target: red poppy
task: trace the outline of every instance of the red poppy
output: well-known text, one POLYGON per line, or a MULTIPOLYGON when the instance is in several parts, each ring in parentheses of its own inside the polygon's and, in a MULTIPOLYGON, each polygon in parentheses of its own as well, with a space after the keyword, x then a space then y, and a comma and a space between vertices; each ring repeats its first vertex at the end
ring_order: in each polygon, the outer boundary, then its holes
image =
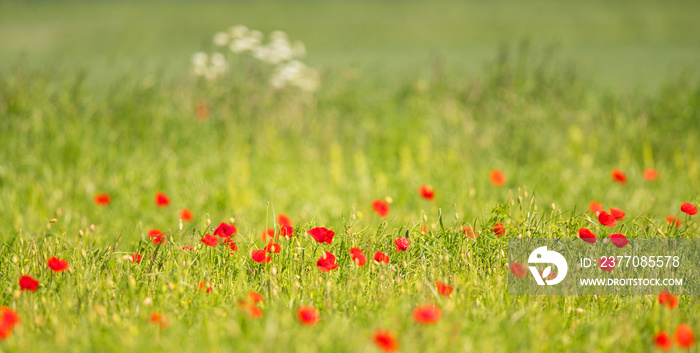
POLYGON ((675 341, 680 347, 688 349, 692 347, 696 341, 696 337, 692 329, 686 324, 682 324, 677 327, 675 334, 675 341))
POLYGON ((506 177, 505 176, 501 171, 495 169, 490 172, 490 182, 496 186, 500 186, 504 185, 506 181, 506 177))
POLYGON ((429 201, 433 200, 435 196, 435 192, 433 188, 427 185, 423 185, 419 187, 419 192, 421 196, 425 199, 429 201))
POLYGON ((660 349, 667 351, 671 349, 673 343, 671 339, 666 332, 662 331, 661 331, 654 336, 654 344, 660 349))
POLYGON ((597 236, 590 231, 591 230, 585 228, 581 228, 578 232, 580 238, 584 241, 592 244, 596 242, 597 238, 597 236))
POLYGON ((280 228, 279 234, 286 237, 292 237, 293 235, 293 227, 290 225, 282 225, 280 228))
POLYGON ((298 319, 304 324, 310 326, 316 324, 320 320, 320 316, 316 309, 310 306, 303 306, 298 309, 297 314, 298 319))
POLYGON ((670 215, 666 217, 668 223, 673 225, 675 222, 675 226, 678 227, 679 227, 681 223, 680 219, 674 216, 670 215))
POLYGON ((617 221, 614 216, 611 215, 604 211, 603 211, 598 215, 598 219, 601 224, 606 226, 609 227, 613 227, 617 225, 617 221))
POLYGON ((493 229, 492 228, 493 232, 498 236, 496 237, 501 237, 505 232, 506 231, 502 223, 495 223, 493 229))
POLYGON ((211 286, 211 284, 205 281, 201 281, 198 286, 200 291, 206 292, 207 294, 211 293, 213 289, 211 286))
POLYGON ((270 242, 264 249, 266 252, 271 253, 279 253, 281 252, 281 248, 279 244, 272 242, 270 242))
POLYGON ((610 215, 614 217, 615 219, 620 221, 624 220, 625 214, 626 216, 625 212, 619 209, 614 208, 610 208, 610 215))
POLYGON ((269 263, 271 260, 271 256, 266 256, 266 252, 263 248, 262 250, 253 250, 251 254, 251 259, 257 262, 262 263, 269 263))
POLYGON ((243 302, 239 302, 239 304, 246 314, 253 318, 260 318, 263 316, 263 312, 261 308, 260 308, 252 302, 242 301, 243 302))
POLYGON ((453 291, 453 287, 446 285, 442 282, 440 281, 436 281, 436 285, 438 293, 446 297, 449 297, 453 291))
POLYGON ((373 339, 375 343, 382 351, 387 352, 394 352, 399 348, 399 344, 394 334, 388 331, 380 330, 376 330, 373 335, 373 339))
POLYGON ((376 251, 374 255, 374 260, 380 263, 384 262, 385 263, 389 263, 390 259, 388 256, 380 251, 376 251))
POLYGON ((646 169, 643 173, 643 178, 647 181, 652 181, 657 179, 658 177, 658 172, 656 169, 650 168, 648 169, 646 169))
POLYGON ((24 275, 20 277, 19 282, 20 289, 24 291, 24 290, 28 290, 33 292, 36 291, 39 285, 39 283, 40 282, 28 275, 24 275))
POLYGON ((224 244, 229 247, 230 251, 231 249, 231 255, 233 252, 237 252, 238 249, 237 244, 233 241, 226 242, 225 240, 224 244))
POLYGON ((599 213, 604 211, 602 204, 598 202, 594 201, 592 201, 589 205, 589 210, 597 215, 599 213))
POLYGON ((365 265, 366 263, 367 258, 359 248, 355 247, 354 247, 350 249, 350 251, 351 257, 353 261, 357 266, 361 267, 365 265))
POLYGON ((3 306, 0 310, 0 340, 7 339, 11 335, 13 327, 20 321, 18 314, 11 309, 7 307, 3 306))
POLYGON ((419 306, 414 309, 412 314, 414 321, 424 324, 432 324, 437 323, 440 319, 442 315, 441 309, 436 306, 432 305, 426 305, 424 306, 419 306))
POLYGON ((290 226, 291 228, 292 224, 291 219, 287 216, 283 214, 279 214, 277 218, 277 223, 281 226, 290 226))
POLYGON ((509 267, 511 272, 517 277, 521 279, 525 277, 527 273, 527 271, 524 265, 520 263, 514 262, 516 263, 511 263, 509 267))
POLYGON ((610 236, 610 240, 612 244, 619 248, 622 248, 626 246, 629 242, 629 241, 624 235, 620 234, 611 234, 610 236))
POLYGON ((476 239, 478 236, 479 235, 475 232, 474 232, 472 228, 467 226, 463 226, 462 229, 465 235, 472 239, 476 239))
POLYGON ((260 294, 254 291, 252 291, 248 293, 248 298, 254 303, 263 302, 264 300, 263 296, 260 294))
POLYGON ((406 251, 409 247, 410 243, 410 239, 406 238, 398 238, 393 242, 395 242, 396 250, 400 252, 401 251, 406 251))
POLYGON ((605 258, 607 257, 603 257, 598 260, 598 264, 601 270, 610 272, 611 271, 615 268, 616 263, 614 261, 614 257, 605 258))
POLYGON ((131 258, 131 261, 134 263, 140 263, 142 259, 142 255, 138 254, 133 254, 131 258))
POLYGON ((187 246, 182 247, 182 250, 187 251, 192 250, 193 248, 193 246, 189 245, 187 246))
POLYGON ((625 184, 627 181, 627 177, 622 171, 618 169, 614 169, 611 174, 611 178, 616 182, 617 182, 621 184, 625 184))
POLYGON ((224 238, 228 238, 234 236, 237 232, 237 230, 235 226, 231 224, 228 224, 223 222, 215 229, 214 234, 219 237, 224 238))
POLYGON ((274 238, 275 232, 276 231, 272 228, 268 228, 261 233, 261 238, 263 241, 267 241, 269 237, 269 239, 270 239, 274 238))
POLYGON ((381 217, 383 218, 387 216, 389 212, 389 207, 388 203, 382 200, 377 200, 373 201, 372 206, 373 210, 381 217))
POLYGON ((202 238, 199 240, 205 244, 205 245, 213 247, 219 244, 219 239, 215 236, 209 234, 205 234, 203 238, 202 238))
POLYGON ((97 205, 104 206, 109 205, 111 201, 111 199, 110 195, 106 194, 98 194, 94 196, 94 200, 97 205))
POLYGON ((207 120, 209 116, 210 112, 209 108, 205 102, 198 102, 196 106, 196 115, 198 119, 198 120, 203 121, 207 120))
POLYGON ((428 233, 429 230, 427 226, 425 225, 421 225, 420 230, 421 233, 428 233))
POLYGON ((324 227, 317 227, 307 231, 307 233, 311 235, 317 242, 331 244, 332 241, 335 234, 333 231, 328 229, 324 227))
POLYGON ((64 260, 56 258, 57 257, 51 257, 48 261, 48 267, 55 272, 60 272, 66 270, 68 267, 68 262, 64 260))
POLYGON ((696 215, 698 212, 698 210, 696 206, 690 203, 685 202, 685 203, 682 204, 680 209, 681 209, 682 212, 692 216, 692 215, 696 215))
POLYGON ((188 221, 188 222, 192 220, 193 216, 191 211, 187 209, 182 209, 179 214, 179 218, 184 221, 188 221))
POLYGON ((157 206, 162 207, 168 206, 170 202, 169 198, 164 194, 162 192, 158 192, 155 196, 155 202, 157 206))
POLYGON ((666 306, 670 309, 674 309, 679 303, 679 302, 676 296, 672 294, 667 290, 663 290, 659 296, 658 295, 658 300, 661 305, 666 306))
POLYGON ((158 324, 161 329, 169 325, 169 322, 167 318, 155 312, 152 312, 150 317, 148 321, 154 324, 158 324))
POLYGON ((148 235, 150 239, 155 238, 162 235, 164 234, 159 230, 157 229, 151 229, 148 231, 148 235))
POLYGON ((335 256, 330 252, 326 251, 325 250, 325 254, 323 255, 318 259, 316 264, 319 269, 320 270, 324 272, 329 272, 334 269, 336 269, 339 265, 335 262, 336 260, 335 256))

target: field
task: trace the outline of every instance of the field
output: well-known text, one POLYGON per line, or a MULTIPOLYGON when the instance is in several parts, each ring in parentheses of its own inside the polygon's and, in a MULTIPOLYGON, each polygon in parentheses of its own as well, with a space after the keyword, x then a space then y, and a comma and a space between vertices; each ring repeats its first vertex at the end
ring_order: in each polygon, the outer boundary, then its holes
POLYGON ((700 53, 698 4, 693 2, 466 2, 300 2, 292 4, 269 2, 147 2, 7 2, 0 5, 0 305, 14 310, 21 320, 10 329, 0 321, 0 352, 121 351, 381 352, 374 339, 377 331, 388 331, 403 352, 659 351, 653 337, 663 330, 672 337, 680 323, 699 331, 697 296, 678 295, 679 306, 669 310, 656 295, 509 296, 508 238, 579 238, 579 228, 591 229, 602 241, 614 232, 634 238, 698 238, 700 219, 681 212, 681 203, 700 204, 700 53), (230 69, 215 81, 193 76, 190 60, 195 51, 213 51, 212 36, 240 23, 265 33, 280 29, 307 46, 303 62, 318 70, 320 86, 314 92, 270 86, 271 67, 245 54, 229 54, 230 69), (590 206, 592 201, 627 212, 616 227, 604 227, 590 206), (416 322, 414 309, 427 305, 438 307, 442 316, 433 324, 416 322), (321 320, 308 326, 297 315, 305 305, 316 309, 321 320), (320 226, 336 232, 332 242, 318 242, 309 231, 320 226), (236 225, 235 237, 209 237, 221 223, 236 225), (41 282, 36 291, 20 289, 19 278, 26 274, 41 282), (67 271, 55 272, 46 266, 51 257, 67 260, 67 271), (330 260, 325 251, 334 254, 338 267, 323 272, 316 263, 330 260), (362 267, 353 260, 355 246, 368 258, 362 267), (437 280, 455 288, 450 295, 438 293, 437 280), (377 199, 390 208, 386 215, 373 209, 377 199), (434 199, 418 192, 424 184, 435 190, 434 199), (399 238, 411 240, 406 251, 397 250, 399 238), (388 263, 374 261, 377 250, 389 256, 388 263), (287 233, 281 213, 291 218, 291 237, 287 233), (260 293, 264 301, 253 304, 248 292, 260 293), (271 243, 279 245, 280 253, 261 251, 271 243), (611 177, 617 169, 626 180, 611 177), (499 223, 505 234, 493 232, 499 223))

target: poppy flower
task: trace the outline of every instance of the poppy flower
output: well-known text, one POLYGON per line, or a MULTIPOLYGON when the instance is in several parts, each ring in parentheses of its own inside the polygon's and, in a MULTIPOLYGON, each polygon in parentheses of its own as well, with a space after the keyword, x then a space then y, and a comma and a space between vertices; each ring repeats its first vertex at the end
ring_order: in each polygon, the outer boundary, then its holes
POLYGON ((285 237, 292 237, 293 235, 293 227, 290 225, 282 225, 280 228, 279 234, 285 237))
POLYGON ((402 251, 406 251, 409 247, 410 243, 410 239, 406 238, 398 238, 394 240, 396 248, 396 249, 398 252, 402 251))
POLYGON ((505 184, 506 180, 505 175, 499 170, 493 169, 490 173, 490 180, 493 185, 497 186, 501 186, 505 184))
POLYGON ((111 199, 110 195, 106 194, 98 194, 94 196, 94 200, 97 205, 104 206, 109 205, 111 201, 111 199))
POLYGON ((601 224, 606 226, 609 227, 613 227, 617 225, 617 221, 614 216, 611 215, 604 211, 603 211, 598 215, 598 219, 601 224))
POLYGON ((509 267, 511 272, 517 277, 521 279, 525 277, 527 273, 527 271, 524 265, 520 263, 514 262, 516 263, 511 263, 509 267))
POLYGON ((690 327, 686 324, 682 324, 677 327, 675 334, 675 340, 678 345, 683 348, 689 349, 693 346, 696 340, 696 336, 690 327))
POLYGON ((388 203, 382 200, 377 200, 373 201, 372 206, 373 210, 381 217, 383 218, 387 216, 389 212, 389 207, 388 203))
POLYGON ((692 216, 692 215, 696 215, 698 212, 698 210, 696 206, 690 203, 686 203, 688 202, 682 204, 680 209, 681 209, 682 212, 692 216))
POLYGON ((335 256, 330 252, 326 251, 325 250, 325 254, 318 259, 316 264, 319 269, 320 270, 324 272, 329 272, 334 269, 336 269, 339 265, 335 262, 336 260, 335 256))
POLYGON ((202 238, 199 240, 205 244, 205 245, 213 247, 219 244, 219 239, 215 236, 209 234, 205 234, 203 238, 202 238))
POLYGON ((680 219, 674 216, 670 215, 666 217, 666 218, 669 224, 673 225, 675 222, 675 227, 679 227, 681 223, 680 219))
POLYGON ((142 255, 138 254, 133 254, 131 258, 131 261, 134 263, 140 263, 142 259, 142 255))
POLYGON ((290 226, 291 228, 292 224, 291 219, 287 216, 283 214, 279 214, 277 218, 277 223, 281 226, 290 226))
POLYGON ((496 237, 501 237, 504 233, 505 235, 505 229, 502 223, 495 223, 493 229, 492 228, 493 232, 498 236, 496 237))
POLYGON ((671 339, 666 332, 662 331, 661 331, 654 336, 654 344, 660 349, 667 351, 671 349, 673 343, 671 339))
POLYGON ((160 230, 156 229, 150 229, 148 233, 149 238, 153 240, 153 243, 164 243, 166 239, 164 235, 160 230))
POLYGON ((310 306, 303 306, 298 309, 297 314, 298 319, 304 324, 310 326, 314 325, 320 320, 320 316, 316 309, 310 306))
POLYGON ((427 226, 425 225, 421 225, 420 230, 420 232, 426 234, 424 233, 428 233, 429 230, 427 226))
POLYGON ((229 241, 231 242, 224 242, 225 245, 228 246, 231 252, 231 255, 233 252, 237 252, 238 250, 237 244, 233 241, 229 241))
POLYGON ((11 335, 13 327, 20 321, 18 314, 11 309, 7 307, 3 306, 0 310, 0 340, 7 339, 11 335))
POLYGON ((552 272, 554 271, 550 272, 548 276, 545 277, 543 272, 539 272, 540 276, 541 277, 545 280, 551 280, 555 278, 556 278, 556 272, 552 272))
POLYGON ((60 272, 65 270, 69 267, 67 261, 53 257, 51 257, 48 261, 48 267, 55 272, 60 272))
POLYGON ((193 216, 191 211, 187 209, 182 209, 179 214, 179 218, 184 221, 188 221, 188 222, 192 220, 193 216))
POLYGON ((659 303, 663 306, 665 306, 669 308, 670 309, 674 309, 679 303, 679 302, 676 296, 672 294, 667 290, 664 290, 659 294, 658 299, 659 303))
POLYGON ((622 171, 618 169, 614 169, 611 174, 611 178, 614 179, 612 180, 621 184, 625 184, 627 181, 627 177, 622 171))
POLYGON ((271 260, 271 256, 266 256, 266 252, 263 248, 262 250, 253 250, 251 254, 251 259, 257 262, 262 263, 269 263, 271 260))
POLYGON ((602 204, 598 202, 594 201, 592 201, 589 205, 589 210, 597 215, 599 213, 604 211, 602 204))
POLYGON ((453 287, 446 285, 442 282, 440 281, 436 281, 436 286, 438 293, 446 297, 449 297, 453 291, 453 287))
POLYGON ((196 115, 198 119, 198 120, 203 121, 207 120, 209 116, 210 112, 209 108, 206 103, 202 102, 198 102, 196 106, 196 115))
POLYGON ((360 267, 364 266, 366 263, 367 258, 359 248, 355 247, 354 247, 350 249, 351 258, 356 265, 360 267))
POLYGON ((419 306, 414 309, 412 314, 414 321, 424 324, 432 324, 437 323, 440 319, 442 315, 441 309, 436 306, 432 305, 426 305, 424 306, 419 306))
POLYGON ((395 335, 388 331, 380 330, 376 330, 373 335, 373 339, 378 348, 385 352, 394 352, 398 349, 399 345, 395 335))
POLYGON ((390 259, 388 256, 380 251, 376 251, 374 255, 374 260, 380 263, 384 262, 385 263, 389 263, 390 259))
POLYGON ((187 246, 182 247, 182 250, 187 251, 192 250, 193 248, 193 246, 189 245, 187 246))
POLYGON ((467 226, 463 226, 462 229, 465 235, 472 239, 476 239, 478 235, 476 232, 474 232, 472 228, 467 226))
POLYGON ((161 329, 169 325, 169 322, 167 318, 155 312, 152 312, 150 317, 148 321, 154 324, 158 324, 161 329))
POLYGON ((596 242, 597 238, 598 237, 589 230, 590 229, 584 228, 580 228, 578 232, 580 238, 584 241, 592 244, 596 242))
POLYGON ((239 304, 246 314, 253 318, 261 318, 263 315, 263 310, 253 303, 245 301, 244 301, 239 303, 239 304))
POLYGON ((433 188, 427 185, 423 185, 419 187, 419 192, 421 196, 425 199, 429 201, 433 200, 435 196, 435 192, 433 188))
POLYGON ((612 244, 619 248, 622 248, 626 246, 629 242, 629 241, 624 235, 620 234, 611 234, 610 236, 610 240, 612 244))
POLYGON ((158 192, 155 196, 155 202, 157 206, 162 207, 168 206, 170 202, 169 198, 164 194, 162 192, 158 192))
POLYGON ((647 181, 653 181, 657 179, 658 177, 658 172, 656 169, 650 168, 645 170, 644 169, 643 175, 642 173, 644 179, 647 181))
POLYGON ((271 253, 279 253, 281 252, 281 248, 279 244, 272 242, 270 242, 264 249, 266 252, 271 253))
POLYGON ((311 235, 317 242, 331 244, 332 241, 335 234, 333 231, 328 229, 324 227, 317 227, 307 231, 307 233, 311 235))
POLYGON ((276 231, 272 228, 268 228, 261 233, 261 238, 263 241, 267 241, 269 237, 270 239, 274 238, 275 232, 276 231))
POLYGON ((237 233, 237 228, 233 225, 222 222, 214 231, 215 235, 221 238, 229 238, 233 236, 237 233))
POLYGON ((39 283, 40 282, 28 275, 24 275, 20 277, 19 282, 20 289, 24 291, 27 290, 32 291, 32 292, 36 291, 39 285, 39 283))
POLYGON ((615 219, 620 221, 624 220, 625 214, 626 216, 625 212, 619 209, 614 208, 610 208, 610 215, 614 217, 615 219))
POLYGON ((613 258, 607 258, 603 257, 598 260, 598 264, 601 270, 610 272, 611 271, 615 268, 616 263, 611 259, 613 258))
POLYGON ((263 296, 260 294, 254 291, 252 291, 247 294, 248 298, 254 303, 263 302, 264 300, 263 296))
POLYGON ((207 294, 211 293, 213 289, 212 288, 210 284, 210 283, 203 281, 198 284, 199 290, 207 293, 207 294))

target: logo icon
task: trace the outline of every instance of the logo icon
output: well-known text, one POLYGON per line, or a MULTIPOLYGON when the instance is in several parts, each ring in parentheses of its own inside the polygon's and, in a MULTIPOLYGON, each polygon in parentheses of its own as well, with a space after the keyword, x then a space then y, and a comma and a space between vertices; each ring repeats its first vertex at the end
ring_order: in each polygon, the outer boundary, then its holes
POLYGON ((555 285, 563 281, 567 274, 568 270, 568 265, 566 260, 562 255, 555 251, 548 251, 546 246, 541 246, 543 247, 536 248, 530 255, 528 259, 528 264, 554 264, 556 267, 558 272, 555 278, 547 280, 545 278, 549 277, 552 272, 552 266, 547 266, 541 274, 540 274, 535 266, 529 266, 530 271, 535 279, 538 285, 555 285))

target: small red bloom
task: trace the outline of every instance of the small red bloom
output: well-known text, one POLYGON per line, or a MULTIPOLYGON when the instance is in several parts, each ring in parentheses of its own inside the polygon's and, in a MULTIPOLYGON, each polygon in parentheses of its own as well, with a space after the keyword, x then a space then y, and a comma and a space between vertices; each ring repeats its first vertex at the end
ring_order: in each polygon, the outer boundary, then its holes
POLYGON ((182 247, 182 250, 187 251, 192 250, 193 248, 193 246, 189 245, 182 247))
POLYGON ((436 285, 438 293, 446 297, 449 297, 453 291, 453 287, 446 285, 442 282, 440 281, 436 281, 436 285))
POLYGON ((671 349, 673 343, 671 339, 666 332, 662 331, 661 331, 654 336, 654 344, 660 349, 667 351, 671 349))
POLYGON ((589 205, 589 210, 597 215, 599 213, 604 211, 602 204, 598 203, 600 202, 592 201, 589 205))
POLYGON ((219 226, 215 229, 214 234, 219 237, 224 238, 229 238, 233 236, 237 233, 237 228, 233 225, 222 222, 219 226))
POLYGON ((581 228, 578 232, 580 238, 584 241, 591 244, 595 243, 597 239, 596 235, 592 233, 589 229, 585 228, 581 228))
POLYGON ((219 244, 219 239, 215 236, 209 234, 205 234, 203 238, 202 238, 199 240, 205 244, 205 245, 213 247, 219 244))
POLYGON ((260 294, 254 291, 252 291, 248 293, 248 298, 254 303, 263 302, 264 300, 263 296, 260 294))
POLYGON ((406 238, 399 238, 395 239, 396 250, 400 252, 401 251, 406 251, 409 247, 410 243, 410 239, 406 238))
POLYGON ((213 289, 211 286, 211 284, 205 281, 201 281, 198 286, 200 291, 206 292, 207 294, 211 293, 213 289))
POLYGON ((261 233, 261 238, 263 241, 267 241, 269 237, 269 239, 270 239, 274 238, 275 234, 275 230, 273 228, 269 228, 267 229, 261 233))
POLYGON ((698 212, 698 210, 696 206, 687 202, 682 204, 680 209, 681 209, 682 212, 692 216, 692 215, 696 215, 698 212))
POLYGON ((279 253, 281 252, 281 248, 279 244, 272 242, 270 242, 264 249, 266 252, 271 253, 279 253))
POLYGON ((609 227, 613 227, 617 225, 617 220, 611 215, 604 211, 603 211, 598 215, 598 219, 601 224, 606 226, 609 227))
POLYGON ((425 225, 421 225, 420 230, 421 233, 425 233, 424 234, 429 232, 429 230, 427 226, 425 225))
POLYGON ((157 206, 162 207, 168 206, 170 202, 169 198, 164 194, 162 192, 158 192, 155 196, 155 202, 157 206))
POLYGON ((20 277, 19 282, 20 289, 24 291, 24 290, 28 290, 33 292, 36 291, 39 285, 39 283, 40 282, 28 275, 24 275, 20 277))
POLYGON ((359 248, 355 247, 354 247, 350 249, 350 251, 351 257, 353 261, 357 266, 361 267, 365 265, 366 263, 367 258, 359 248))
POLYGON ((153 240, 153 243, 163 243, 167 240, 166 239, 164 235, 160 230, 156 229, 150 229, 148 233, 149 238, 153 240))
POLYGON ((289 225, 282 225, 280 228, 279 234, 286 237, 292 237, 293 235, 293 227, 289 225))
POLYGON ((193 216, 191 211, 187 209, 182 209, 179 214, 179 218, 184 221, 186 221, 188 222, 192 220, 193 216))
POLYGON ((490 173, 490 182, 496 186, 501 186, 505 184, 506 180, 506 178, 504 174, 499 170, 493 169, 490 173))
POLYGON ((675 222, 675 226, 678 227, 679 227, 681 223, 680 219, 674 216, 670 215, 666 217, 668 223, 673 225, 675 222))
POLYGON ((317 227, 307 231, 307 233, 311 235, 317 242, 331 244, 332 241, 335 234, 333 231, 328 229, 324 227, 317 227))
POLYGON ((271 260, 271 256, 266 256, 266 252, 263 248, 262 250, 256 250, 252 251, 251 255, 251 259, 257 262, 262 263, 269 263, 271 260))
POLYGON ((231 251, 231 255, 233 252, 237 252, 238 248, 236 243, 232 241, 228 242, 224 242, 229 248, 231 251))
POLYGON ((514 275, 520 279, 524 278, 526 276, 527 272, 527 271, 524 265, 520 263, 515 262, 510 264, 510 270, 514 275))
POLYGON ((658 177, 658 172, 656 169, 648 168, 650 169, 646 169, 643 173, 643 178, 647 181, 653 181, 657 179, 658 177))
POLYGON ((298 319, 304 324, 310 326, 315 324, 320 320, 320 316, 316 309, 310 306, 303 306, 298 309, 297 314, 298 319))
POLYGON ((97 205, 104 206, 109 205, 111 201, 110 195, 106 194, 97 194, 96 196, 95 194, 94 200, 97 205))
POLYGON ((373 210, 381 217, 383 218, 387 216, 389 212, 389 207, 388 203, 382 200, 377 200, 373 201, 372 206, 373 210))
POLYGON ((13 327, 20 321, 18 314, 11 309, 7 307, 3 306, 0 310, 0 340, 7 339, 11 335, 13 327))
POLYGON ((415 308, 412 314, 414 321, 424 324, 432 324, 437 323, 440 319, 442 315, 441 309, 436 306, 432 305, 426 305, 424 306, 420 306, 415 308))
POLYGON ((388 353, 390 352, 394 352, 399 348, 399 344, 394 334, 388 331, 378 330, 373 334, 373 339, 376 345, 383 351, 388 353))
POLYGON ((696 337, 692 329, 686 324, 682 324, 677 327, 675 334, 675 341, 680 347, 688 349, 692 347, 696 341, 696 337))
POLYGON ((419 192, 421 196, 425 199, 429 201, 433 200, 435 196, 435 192, 433 188, 427 185, 423 185, 419 187, 419 192))
POLYGON ((670 309, 674 309, 679 303, 679 302, 676 296, 672 294, 667 290, 663 290, 659 296, 658 295, 658 300, 661 305, 666 306, 670 309))
POLYGON ((474 232, 472 228, 467 226, 463 226, 462 229, 465 235, 472 239, 476 239, 478 236, 479 235, 475 232, 474 232))
POLYGON ((384 262, 385 263, 389 263, 390 259, 388 256, 380 251, 376 251, 374 255, 374 260, 380 263, 384 262))
POLYGON ((615 245, 616 247, 621 248, 625 247, 629 242, 629 241, 624 235, 620 234, 612 234, 611 233, 610 238, 611 243, 615 245))
POLYGON ((55 272, 60 272, 65 270, 69 267, 67 261, 53 257, 51 257, 48 261, 48 267, 55 272))
POLYGON ((614 208, 610 208, 610 215, 614 217, 615 219, 620 221, 624 220, 625 214, 626 216, 625 212, 619 209, 614 208))
POLYGON ((319 269, 320 270, 324 272, 329 272, 334 269, 336 269, 339 265, 335 262, 336 260, 335 256, 330 252, 326 251, 325 250, 325 255, 322 256, 318 259, 316 264, 319 269))
POLYGON ((281 226, 290 226, 291 228, 292 224, 291 219, 287 216, 283 214, 279 214, 277 218, 277 223, 281 226))
POLYGON ((598 264, 601 270, 610 272, 611 271, 615 268, 616 263, 614 261, 614 257, 607 258, 603 257, 598 260, 598 264))
POLYGON ((170 324, 167 318, 155 312, 152 312, 150 318, 147 320, 153 324, 157 324, 162 329, 170 324))
POLYGON ((131 258, 131 261, 134 263, 140 263, 142 259, 142 255, 138 254, 133 254, 131 258))
POLYGON ((245 301, 243 301, 239 303, 241 307, 250 317, 255 318, 261 318, 263 315, 263 310, 253 303, 245 301))
POLYGON ((611 178, 616 182, 620 183, 621 184, 625 184, 627 180, 627 176, 620 170, 618 169, 614 169, 611 174, 611 178))
POLYGON ((504 233, 505 235, 505 229, 502 223, 495 223, 493 229, 492 228, 493 232, 498 236, 496 237, 501 237, 504 233))

